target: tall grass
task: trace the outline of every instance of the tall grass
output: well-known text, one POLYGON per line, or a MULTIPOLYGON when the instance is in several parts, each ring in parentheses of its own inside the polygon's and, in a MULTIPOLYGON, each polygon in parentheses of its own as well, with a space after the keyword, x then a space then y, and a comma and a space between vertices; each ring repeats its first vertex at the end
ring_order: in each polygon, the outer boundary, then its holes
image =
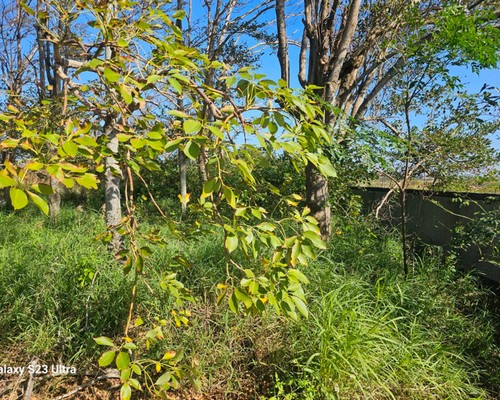
POLYGON ((84 214, 64 209, 57 221, 53 223, 34 212, 28 210, 18 214, 0 214, 0 333, 0 345, 4 348, 15 348, 18 357, 24 362, 33 355, 53 360, 58 358, 66 362, 78 360, 95 350, 92 337, 98 334, 115 334, 117 327, 123 323, 125 306, 129 298, 126 279, 103 248, 92 240, 104 227, 98 215, 90 212, 84 214))
MULTIPOLYGON (((415 259, 414 273, 406 279, 401 275, 401 253, 397 236, 371 223, 352 221, 337 221, 329 250, 324 252, 304 271, 311 280, 308 290, 310 318, 294 322, 280 317, 271 309, 259 317, 234 316, 225 305, 215 306, 215 285, 226 278, 220 236, 215 233, 185 243, 172 238, 164 231, 169 245, 156 249, 146 269, 147 284, 140 283, 136 313, 146 319, 167 317, 172 300, 159 286, 160 277, 170 271, 177 271, 179 279, 192 289, 197 301, 191 306, 193 315, 189 326, 181 329, 172 324, 165 326, 165 342, 151 348, 152 358, 173 347, 186 353, 185 360, 198 371, 204 394, 207 398, 268 399, 495 399, 499 388, 499 345, 495 333, 500 327, 494 307, 499 305, 498 299, 478 284, 472 276, 456 274, 452 260, 446 261, 439 249, 430 249, 415 259), (180 265, 176 255, 182 255, 190 262, 188 267, 180 265)), ((94 237, 105 228, 99 215, 89 211, 81 213, 65 209, 55 224, 30 211, 0 216, 0 363, 22 361, 34 355, 46 360, 95 365, 98 351, 91 337, 103 335, 116 336, 121 334, 130 294, 130 281, 94 237)))
POLYGON ((401 266, 400 247, 394 236, 370 225, 358 224, 342 231, 338 229, 329 253, 322 255, 311 269, 311 286, 316 287, 311 295, 311 308, 312 320, 304 324, 290 324, 286 338, 289 366, 283 368, 277 398, 290 399, 314 398, 337 399, 448 399, 496 398, 498 394, 498 377, 499 345, 494 336, 500 325, 493 303, 500 304, 495 296, 479 286, 474 277, 467 275, 458 276, 452 264, 442 264, 443 254, 424 254, 415 261, 415 273, 406 279, 399 273, 401 266), (475 302, 473 306, 464 303, 475 302))

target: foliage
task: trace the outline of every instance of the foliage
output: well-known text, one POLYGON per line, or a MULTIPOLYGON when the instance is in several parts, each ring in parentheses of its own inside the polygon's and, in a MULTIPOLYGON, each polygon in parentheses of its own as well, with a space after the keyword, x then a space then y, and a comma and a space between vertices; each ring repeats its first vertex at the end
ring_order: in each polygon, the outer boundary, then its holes
MULTIPOLYGON (((482 262, 485 261, 500 266, 500 247, 498 243, 498 233, 500 229, 500 210, 497 208, 486 210, 483 208, 475 214, 474 218, 460 225, 455 228, 453 248, 460 254, 470 252, 474 252, 478 254, 478 261, 482 262)), ((491 196, 488 200, 493 205, 498 204, 499 200, 498 196, 491 196)))
MULTIPOLYGON (((0 174, 0 186, 9 190, 14 209, 26 208, 30 200, 47 215, 48 207, 42 195, 51 193, 50 187, 41 183, 28 183, 26 176, 33 172, 46 174, 69 188, 77 184, 89 189, 98 189, 98 173, 103 172, 105 159, 111 157, 119 163, 125 177, 125 216, 99 238, 108 243, 116 233, 127 239, 115 257, 123 266, 124 273, 132 275, 131 299, 122 338, 116 341, 102 335, 95 339, 98 344, 108 347, 99 360, 101 368, 114 364, 121 373, 123 399, 130 398, 132 389, 155 393, 177 387, 182 379, 193 376, 188 367, 178 365, 181 359, 180 353, 169 348, 158 361, 139 357, 163 337, 167 319, 161 317, 152 325, 146 323, 144 336, 134 330, 144 322, 136 313, 135 302, 140 281, 145 278, 153 246, 167 243, 159 229, 141 229, 135 204, 134 186, 137 180, 144 184, 143 172, 161 169, 158 160, 180 151, 191 160, 196 160, 202 148, 208 152, 211 174, 191 208, 195 218, 187 232, 178 229, 166 210, 161 209, 149 189, 148 196, 175 236, 204 235, 211 231, 223 232, 224 262, 227 276, 218 285, 218 303, 226 298, 232 312, 256 315, 265 311, 267 302, 278 312, 297 320, 299 314, 308 317, 302 285, 309 281, 297 268, 315 257, 315 249, 325 249, 316 222, 307 208, 294 209, 301 196, 291 194, 287 200, 290 207, 281 221, 270 220, 266 209, 258 205, 253 196, 260 184, 256 179, 254 154, 261 152, 270 155, 282 152, 288 156, 296 170, 311 162, 325 175, 334 175, 333 167, 321 150, 321 144, 329 144, 330 138, 321 123, 324 111, 319 105, 311 88, 298 95, 281 82, 275 83, 245 67, 235 75, 224 75, 221 80, 226 88, 222 91, 204 84, 205 69, 227 71, 226 66, 219 62, 213 62, 196 50, 183 45, 181 33, 174 22, 185 15, 179 11, 169 16, 158 6, 138 8, 136 3, 120 1, 106 7, 93 2, 79 3, 75 9, 59 10, 69 22, 86 17, 93 36, 98 49, 87 61, 66 60, 77 67, 72 76, 64 75, 67 89, 63 103, 68 110, 83 108, 92 114, 84 121, 72 113, 64 114, 59 121, 39 127, 39 111, 52 104, 50 100, 27 109, 9 106, 9 111, 1 115, 4 133, 15 131, 20 135, 2 140, 1 149, 21 149, 28 154, 25 164, 21 160, 5 161, 0 174), (148 111, 160 98, 172 118, 162 122, 148 111), (230 185, 229 176, 236 172, 246 188, 246 193, 230 185), (111 123, 119 144, 117 150, 110 146, 112 139, 105 130, 111 123), (182 96, 190 106, 190 114, 177 107, 176 96, 182 96), (252 144, 240 144, 234 140, 239 133, 252 138, 252 144), (75 82, 83 73, 94 77, 83 85, 75 82), (106 120, 104 131, 100 122, 101 117, 106 120), (291 232, 282 228, 283 223, 292 228, 291 232), (205 107, 211 110, 210 119, 204 111, 205 107), (252 121, 243 115, 251 111, 252 121)), ((194 300, 189 290, 177 278, 177 273, 166 270, 159 286, 175 300, 168 314, 177 327, 188 325, 190 313, 187 305, 194 300)), ((26 12, 36 16, 40 24, 53 41, 62 41, 39 14, 25 5, 26 12)), ((81 48, 87 46, 81 37, 74 34, 74 43, 81 48)), ((177 259, 186 266, 190 263, 180 254, 177 259)))
MULTIPOLYGON (((341 115, 329 103, 338 90, 347 99, 355 89, 346 87, 339 77, 357 78, 344 68, 345 56, 337 57, 329 46, 336 88, 320 100, 321 86, 308 86, 296 93, 283 81, 274 82, 248 68, 235 68, 184 44, 179 22, 186 16, 182 10, 166 11, 166 1, 65 2, 48 0, 35 10, 26 3, 18 3, 37 27, 39 59, 43 62, 43 42, 51 43, 56 54, 50 73, 58 85, 30 82, 58 95, 32 102, 24 92, 6 93, 7 107, 0 116, 2 163, 0 167, 0 188, 7 190, 14 209, 26 214, 33 205, 48 215, 49 207, 45 197, 54 194, 54 187, 42 179, 72 188, 98 189, 101 177, 123 176, 125 216, 98 236, 104 244, 121 235, 122 247, 111 257, 85 237, 75 244, 76 228, 85 227, 93 237, 96 232, 81 217, 63 216, 46 231, 43 219, 38 227, 46 235, 34 238, 23 225, 4 228, 16 259, 10 264, 10 254, 2 253, 2 309, 12 310, 0 319, 2 327, 15 340, 32 341, 26 352, 56 357, 51 348, 76 360, 101 345, 100 367, 116 366, 121 378, 121 399, 131 399, 133 390, 164 396, 166 390, 183 390, 180 385, 188 380, 195 389, 207 383, 197 376, 214 360, 239 376, 257 360, 262 373, 277 373, 279 347, 272 353, 266 336, 292 338, 305 332, 306 346, 299 349, 290 344, 293 368, 301 376, 276 379, 277 395, 334 396, 341 391, 351 395, 393 396, 393 392, 420 396, 418 382, 454 396, 483 393, 469 382, 469 365, 440 348, 445 339, 422 326, 414 329, 400 298, 411 304, 409 285, 404 294, 393 270, 386 277, 390 284, 377 280, 375 297, 370 280, 379 269, 369 271, 370 278, 349 279, 313 260, 327 248, 314 217, 294 188, 306 165, 320 181, 337 175, 330 158, 342 165, 350 149, 339 149, 324 122, 341 115), (180 200, 190 203, 190 215, 179 223, 171 204, 159 201, 155 195, 156 175, 181 153, 193 162, 206 157, 207 175, 200 187, 180 200), (310 282, 301 268, 314 264, 325 279, 317 281, 311 293, 317 296, 313 315, 306 303, 306 287, 310 282), (298 321, 311 316, 313 332, 300 322, 294 325, 283 317, 298 321), (215 351, 209 349, 222 336, 228 347, 215 351), (40 265, 35 271, 27 258, 36 255, 40 265), (205 316, 217 303, 216 322, 205 316), (286 172, 266 167, 282 164, 286 172), (156 219, 149 216, 151 208, 158 212, 156 219), (117 275, 114 266, 121 266, 123 274, 117 275), (324 378, 335 377, 338 387, 324 378), (413 340, 406 343, 402 331, 413 340)), ((380 258, 376 231, 357 231, 359 249, 340 262, 358 263, 367 268, 380 258)), ((364 54, 382 65, 393 56, 369 54, 364 54)), ((357 230, 341 224, 335 235, 357 230)), ((444 13, 443 33, 452 26, 444 13)), ((17 215, 3 217, 7 226, 17 215)), ((360 37, 345 33, 353 44, 360 37)), ((325 252, 328 267, 334 257, 325 252)), ((96 215, 88 221, 99 225, 96 215)), ((413 308, 427 306, 427 299, 413 308)))
POLYGON ((445 49, 448 51, 447 58, 454 61, 455 64, 472 64, 472 69, 477 72, 480 68, 495 68, 498 64, 500 60, 500 54, 498 50, 498 44, 500 40, 500 30, 495 26, 490 25, 489 22, 496 20, 495 12, 491 9, 486 8, 477 10, 470 12, 465 5, 459 4, 453 4, 444 8, 437 19, 436 26, 438 33, 437 38, 439 42, 431 43, 429 47, 435 46, 440 49, 445 49))
POLYGON ((374 146, 378 154, 375 164, 375 170, 396 182, 402 182, 407 171, 407 179, 412 177, 425 178, 431 181, 433 187, 443 189, 454 185, 465 177, 494 175, 500 155, 491 145, 492 136, 498 128, 497 107, 495 88, 485 85, 479 93, 472 94, 466 93, 459 79, 450 75, 449 66, 438 62, 431 64, 407 67, 404 73, 387 92, 390 97, 390 104, 375 119, 379 129, 375 131, 379 138, 374 146))

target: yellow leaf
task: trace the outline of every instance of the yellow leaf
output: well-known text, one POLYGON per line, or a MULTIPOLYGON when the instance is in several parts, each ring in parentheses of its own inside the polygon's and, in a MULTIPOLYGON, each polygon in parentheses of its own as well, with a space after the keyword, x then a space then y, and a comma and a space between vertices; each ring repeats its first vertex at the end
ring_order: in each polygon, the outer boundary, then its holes
MULTIPOLYGON (((185 198, 185 202, 186 204, 190 201, 191 193, 186 193, 185 198)), ((183 200, 183 196, 180 195, 182 194, 178 194, 179 201, 182 203, 184 202, 183 200)))
POLYGON ((163 360, 168 360, 174 358, 176 355, 176 351, 172 350, 171 351, 167 351, 164 355, 162 359, 163 360))

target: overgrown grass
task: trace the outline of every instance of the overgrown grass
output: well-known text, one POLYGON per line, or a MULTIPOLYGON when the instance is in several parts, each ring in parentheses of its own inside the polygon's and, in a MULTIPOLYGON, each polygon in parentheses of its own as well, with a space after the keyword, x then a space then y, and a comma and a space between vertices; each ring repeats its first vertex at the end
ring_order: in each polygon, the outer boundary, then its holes
POLYGON ((114 334, 123 323, 129 296, 128 283, 103 247, 96 244, 93 239, 104 227, 99 216, 88 211, 84 214, 64 209, 57 222, 53 223, 34 212, 29 210, 14 214, 0 214, 0 298, 0 344, 4 349, 9 347, 16 348, 17 356, 21 358, 35 356, 55 360, 60 359, 67 363, 88 357, 95 349, 92 337, 101 334, 114 334))
POLYGON ((284 368, 276 398, 291 399, 311 398, 342 399, 368 398, 373 399, 446 399, 497 398, 499 391, 499 342, 495 336, 500 322, 495 311, 500 303, 493 294, 482 288, 473 276, 457 274, 452 264, 442 264, 443 254, 434 254, 436 249, 431 249, 415 261, 415 272, 406 279, 398 272, 401 268, 400 244, 389 234, 365 224, 338 231, 329 253, 322 255, 311 269, 312 286, 318 288, 312 293, 311 306, 312 320, 307 324, 291 324, 286 338, 290 356, 288 365, 296 365, 298 369, 284 368))
MULTIPOLYGON (((195 241, 183 242, 170 238, 167 245, 155 251, 146 270, 146 283, 140 283, 136 312, 145 319, 167 317, 171 299, 159 288, 160 277, 170 271, 177 271, 181 280, 194 291, 197 301, 191 308, 193 315, 189 326, 181 329, 172 324, 165 326, 165 341, 150 350, 157 355, 173 348, 185 350, 185 360, 198 371, 203 391, 207 398, 271 399, 495 399, 499 394, 500 380, 499 376, 498 317, 494 312, 499 299, 478 285, 473 276, 457 274, 450 259, 446 261, 439 249, 429 249, 416 259, 413 274, 405 280, 401 273, 401 255, 397 236, 367 222, 337 221, 329 251, 321 254, 305 271, 311 280, 308 290, 310 318, 296 322, 284 319, 270 310, 260 317, 242 318, 231 313, 224 304, 215 306, 215 285, 226 278, 220 236, 207 233, 195 241), (191 267, 180 266, 177 255, 185 256, 191 267)), ((50 360, 89 365, 96 362, 98 351, 91 337, 121 335, 130 295, 130 281, 94 237, 105 228, 97 213, 65 210, 55 224, 28 210, 22 213, 0 215, 0 345, 1 363, 25 360, 35 355, 50 360)))

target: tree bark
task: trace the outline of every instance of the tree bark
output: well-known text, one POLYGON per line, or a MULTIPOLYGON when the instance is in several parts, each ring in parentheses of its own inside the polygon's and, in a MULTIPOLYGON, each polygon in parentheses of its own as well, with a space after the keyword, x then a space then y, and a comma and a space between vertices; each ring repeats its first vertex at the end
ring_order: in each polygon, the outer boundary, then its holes
MULTIPOLYGON (((344 7, 342 21, 337 31, 334 35, 336 17, 339 5, 339 1, 317 0, 304 0, 304 36, 301 44, 299 81, 303 84, 320 86, 324 88, 319 94, 328 102, 339 107, 338 91, 343 82, 344 65, 354 38, 358 24, 361 0, 352 0, 344 7), (305 82, 305 59, 308 46, 308 64, 307 79, 305 82)), ((324 240, 329 240, 331 232, 330 220, 331 210, 328 201, 328 182, 311 163, 306 166, 306 200, 313 216, 317 219, 322 236, 324 240)), ((337 123, 337 118, 331 112, 326 112, 324 124, 331 127, 337 123)), ((279 0, 276 3, 276 12, 278 16, 279 0)))
MULTIPOLYGON (((10 197, 10 189, 11 188, 7 187, 3 189, 4 206, 5 210, 9 212, 13 210, 13 208, 10 197)), ((2 151, 1 153, 0 151, 1 160, 0 160, 2 164, 3 164, 10 159, 10 154, 6 151, 2 151)))
POLYGON ((331 210, 328 203, 328 181, 317 169, 313 164, 308 163, 305 170, 306 186, 306 202, 311 211, 311 215, 317 220, 323 240, 328 240, 331 235, 331 210))
POLYGON ((61 206, 61 185, 57 179, 49 175, 49 182, 52 189, 54 193, 48 196, 49 213, 51 219, 54 220, 56 219, 60 212, 61 206))
MULTIPOLYGON (((105 196, 106 222, 107 226, 112 228, 120 223, 122 215, 121 206, 121 191, 120 186, 122 178, 122 175, 119 164, 114 156, 110 156, 105 158, 105 196)), ((106 123, 105 129, 105 133, 109 138, 108 148, 114 153, 118 153, 119 142, 116 136, 116 131, 112 125, 114 119, 110 118, 106 123)), ((120 234, 114 230, 112 232, 112 238, 109 244, 109 250, 116 253, 121 247, 122 243, 122 239, 120 234)))
POLYGON ((178 152, 179 180, 180 191, 181 201, 181 212, 183 216, 187 210, 187 164, 188 160, 186 155, 180 149, 178 152))
MULTIPOLYGON (((59 88, 61 81, 55 70, 57 62, 60 58, 60 48, 58 44, 53 43, 54 51, 54 59, 51 60, 50 43, 46 43, 44 40, 41 27, 36 23, 36 33, 39 58, 39 80, 40 84, 39 91, 39 101, 42 102, 45 98, 49 97, 53 99, 57 98, 60 92, 59 88), (53 87, 49 92, 46 82, 47 82, 53 87)), ((54 192, 48 196, 49 214, 51 219, 55 220, 60 212, 61 206, 61 185, 53 176, 48 176, 48 183, 54 192)), ((43 1, 37 1, 37 12, 41 14, 43 1)), ((59 21, 59 29, 61 29, 61 21, 59 21)))
POLYGON ((275 6, 278 35, 278 59, 280 64, 281 74, 281 79, 282 79, 289 84, 290 74, 290 70, 288 48, 288 39, 286 29, 285 8, 285 4, 286 0, 276 0, 276 8, 275 6))
MULTIPOLYGON (((187 168, 188 158, 180 148, 178 152, 179 184, 179 186, 181 201, 181 216, 184 216, 187 210, 187 168)), ((184 104, 183 99, 180 94, 177 100, 177 106, 179 110, 184 110, 184 104)), ((178 19, 176 21, 176 26, 181 32, 183 31, 182 20, 178 19)), ((183 0, 177 0, 177 9, 182 11, 183 7, 183 0)))

